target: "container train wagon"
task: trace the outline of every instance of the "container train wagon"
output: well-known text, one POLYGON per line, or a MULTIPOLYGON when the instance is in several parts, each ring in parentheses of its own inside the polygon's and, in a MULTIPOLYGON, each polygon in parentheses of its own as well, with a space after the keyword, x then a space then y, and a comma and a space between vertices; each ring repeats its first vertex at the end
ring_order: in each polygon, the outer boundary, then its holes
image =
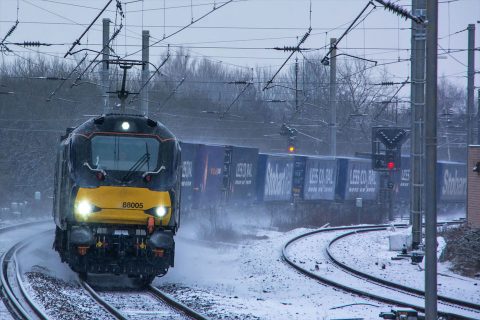
MULTIPOLYGON (((445 161, 437 161, 437 200, 440 204, 439 209, 443 211, 458 210, 462 210, 466 203, 467 181, 467 169, 465 163, 445 161)), ((399 207, 408 208, 410 200, 410 163, 411 165, 410 157, 402 156, 402 167, 395 175, 394 198, 399 207)))
MULTIPOLYGON (((182 142, 182 209, 187 210, 221 204, 239 204, 274 205, 297 204, 311 208, 318 203, 322 209, 329 206, 355 207, 361 197, 362 206, 379 205, 382 184, 380 174, 372 169, 370 159, 351 157, 326 157, 284 154, 259 154, 258 149, 232 146, 210 145, 182 142)), ((439 161, 437 169, 438 189, 438 198, 441 205, 464 205, 466 198, 466 169, 463 163, 439 161)), ((394 202, 408 204, 410 197, 409 157, 402 157, 402 169, 393 173, 393 190, 394 202)))

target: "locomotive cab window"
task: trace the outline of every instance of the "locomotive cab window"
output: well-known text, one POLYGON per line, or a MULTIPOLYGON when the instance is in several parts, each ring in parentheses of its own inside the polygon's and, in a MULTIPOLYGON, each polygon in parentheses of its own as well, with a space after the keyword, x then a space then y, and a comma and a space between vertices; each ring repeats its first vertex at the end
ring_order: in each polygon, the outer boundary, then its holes
POLYGON ((158 161, 160 142, 154 138, 142 137, 116 136, 94 136, 91 141, 91 163, 95 168, 105 170, 145 172, 155 170, 159 167, 158 161))

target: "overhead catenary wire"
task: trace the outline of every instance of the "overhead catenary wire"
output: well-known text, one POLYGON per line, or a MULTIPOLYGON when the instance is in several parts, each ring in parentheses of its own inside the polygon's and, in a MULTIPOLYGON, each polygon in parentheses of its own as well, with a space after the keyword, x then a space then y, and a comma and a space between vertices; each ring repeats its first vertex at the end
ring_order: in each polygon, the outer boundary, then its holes
MULTIPOLYGON (((66 58, 71 52, 75 46, 79 45, 81 40, 90 29, 93 25, 98 19, 101 15, 111 3, 114 0, 108 0, 107 4, 104 7, 97 15, 94 19, 84 31, 80 36, 80 37, 75 40, 69 50, 65 53, 64 58, 66 58)), ((117 11, 119 7, 118 4, 120 2, 117 2, 117 11)), ((121 4, 120 6, 120 11, 121 9, 121 4)))
MULTIPOLYGON (((304 27, 264 27, 242 26, 211 26, 190 26, 191 29, 213 29, 242 30, 268 30, 279 31, 304 30, 304 27)), ((22 20, 22 24, 49 25, 73 25, 67 22, 49 21, 44 21, 22 20)), ((346 29, 346 27, 342 27, 348 23, 332 28, 312 26, 312 30, 326 30, 319 33, 313 33, 310 35, 324 35, 325 31, 329 32, 346 29)), ((375 27, 357 27, 356 30, 369 30, 373 31, 378 30, 397 30, 399 27, 387 27, 377 26, 375 27)), ((153 24, 145 24, 143 27, 152 29, 157 28, 163 28, 163 25, 153 24)), ((166 25, 165 28, 180 28, 185 26, 179 25, 166 25)), ((400 27, 400 31, 407 31, 412 30, 410 26, 400 27)), ((88 26, 88 23, 71 22, 75 25, 80 26, 88 26)), ((142 28, 141 24, 129 24, 130 27, 135 28, 142 28)), ((14 23, 14 20, 0 20, 0 23, 14 23)), ((59 15, 58 16, 64 19, 69 19, 59 15)), ((94 24, 99 26, 101 25, 96 23, 94 24)), ((290 38, 295 38, 292 35, 290 38)))
POLYGON ((459 34, 468 30, 468 28, 464 28, 460 30, 452 33, 450 33, 444 36, 437 38, 440 40, 451 37, 451 36, 459 34))
POLYGON ((252 82, 247 82, 246 84, 240 92, 234 99, 226 108, 223 113, 222 113, 220 117, 223 118, 224 118, 226 114, 230 111, 231 107, 235 104, 244 92, 248 89, 251 84, 252 86, 252 82))
MULTIPOLYGON (((190 27, 192 25, 202 20, 217 10, 225 6, 234 1, 235 0, 230 0, 223 3, 219 6, 214 6, 214 8, 198 18, 192 21, 178 30, 162 38, 149 45, 149 47, 151 47, 175 35, 190 27)), ((133 55, 138 53, 141 52, 141 49, 126 55, 122 58, 126 58, 133 55)))
MULTIPOLYGON (((306 52, 321 51, 329 46, 313 47, 301 48, 297 50, 295 46, 288 46, 280 47, 276 46, 272 47, 257 47, 249 46, 251 47, 233 46, 187 46, 183 43, 170 43, 166 44, 151 46, 155 48, 176 48, 185 49, 194 52, 192 49, 233 50, 239 50, 252 51, 256 50, 261 51, 265 50, 267 51, 271 50, 278 51, 290 51, 294 50, 299 52, 302 51, 306 52)), ((402 47, 381 47, 377 46, 373 47, 350 47, 342 47, 342 50, 381 50, 385 52, 372 52, 364 54, 366 55, 373 55, 393 53, 400 51, 410 52, 412 48, 402 47)), ((71 45, 68 43, 51 43, 41 42, 41 45, 46 46, 60 46, 71 45)), ((468 48, 451 48, 449 53, 456 53, 468 51, 468 48)), ((84 47, 101 46, 101 43, 90 43, 84 47)), ((10 42, 6 41, 5 44, 24 45, 20 42, 10 42)), ((135 44, 127 44, 126 47, 139 47, 135 44)), ((39 41, 26 41, 26 43, 35 43, 39 41)), ((445 50, 440 44, 439 46, 439 50, 445 50)), ((74 51, 71 53, 77 53, 83 50, 79 50, 78 51, 74 51)), ((475 48, 476 51, 480 51, 480 48, 475 48)), ((204 55, 206 54, 196 53, 199 55, 204 55)), ((125 29, 125 25, 121 28, 125 29)), ((98 52, 95 50, 89 50, 92 51, 98 52)))
POLYGON ((52 97, 57 94, 56 93, 56 92, 61 89, 65 82, 72 76, 85 60, 87 58, 87 54, 84 55, 84 56, 70 72, 64 80, 51 92, 46 100, 47 101, 51 101, 52 97))
MULTIPOLYGON (((215 57, 221 60, 230 58, 228 54, 226 55, 215 55, 217 56, 205 55, 204 53, 200 55, 206 58, 213 58, 215 57)), ((258 58, 253 55, 250 55, 249 57, 246 56, 242 57, 236 56, 231 58, 253 59, 258 58)), ((261 66, 264 68, 275 68, 275 66, 261 66)), ((232 47, 232 50, 243 50, 241 49, 232 47)), ((263 58, 267 58, 269 59, 274 57, 261 57, 263 58)), ((372 55, 378 54, 376 53, 369 53, 372 55)), ((198 47, 197 49, 203 49, 202 47, 198 47)), ((247 68, 244 66, 238 66, 240 67, 247 68)), ((252 49, 244 49, 247 50, 254 50, 252 49)), ((224 61, 222 61, 222 63, 227 63, 224 61)), ((38 53, 42 54, 44 53, 40 52, 38 53)), ((220 49, 221 47, 219 46, 218 48, 220 49)), ((279 59, 283 59, 281 58, 276 58, 279 59)), ((217 48, 216 46, 215 49, 217 48)), ((409 49, 404 49, 407 50, 409 49)))
POLYGON ((160 68, 162 68, 170 58, 170 52, 168 51, 166 57, 158 67, 156 67, 153 65, 155 69, 155 70, 150 76, 145 83, 144 82, 141 88, 140 88, 138 92, 137 91, 129 102, 129 104, 133 102, 134 97, 139 95, 142 91, 148 84, 153 78, 155 75, 159 73, 160 68))
MULTIPOLYGON (((212 57, 211 55, 205 56, 207 55, 203 55, 203 57, 208 59, 215 58, 221 58, 219 59, 225 58, 229 58, 225 56, 220 57, 222 56, 218 56, 212 57)), ((232 65, 234 64, 230 64, 224 61, 221 62, 223 63, 227 63, 226 64, 232 65)), ((238 67, 242 67, 245 68, 245 67, 237 65, 238 67)), ((248 58, 246 57, 240 57, 243 58, 248 58)), ((191 26, 194 27, 196 26, 191 26)), ((201 27, 203 26, 198 26, 201 27)), ((234 58, 236 57, 231 57, 234 58)), ((341 27, 340 25, 339 27, 341 27)))
POLYGON ((288 51, 292 51, 291 53, 280 67, 263 88, 262 90, 265 91, 282 69, 294 54, 299 51, 301 45, 306 41, 309 36, 312 30, 310 27, 308 30, 297 44, 296 47, 292 48, 288 51))
POLYGON ((116 38, 122 29, 123 25, 122 22, 116 31, 114 32, 108 41, 102 49, 100 52, 99 50, 97 54, 95 57, 79 75, 75 80, 71 87, 75 86, 78 82, 89 69, 95 62, 97 62, 98 57, 103 53, 104 49, 108 47, 111 42, 116 38))
POLYGON ((177 91, 179 88, 184 82, 186 78, 184 77, 183 77, 173 90, 170 93, 167 97, 167 98, 162 101, 159 106, 160 110, 166 106, 168 101, 177 93, 177 91))
POLYGON ((322 64, 324 64, 329 58, 329 56, 334 49, 336 49, 341 40, 351 31, 354 27, 356 23, 365 12, 368 8, 371 5, 375 7, 375 6, 372 1, 369 1, 364 7, 354 20, 353 20, 349 26, 335 42, 335 43, 331 45, 329 49, 325 55, 322 59, 322 64))
MULTIPOLYGON (((399 87, 396 91, 390 98, 387 102, 386 100, 385 106, 391 103, 393 100, 401 90, 408 82, 409 84, 409 78, 408 78, 403 82, 401 83, 399 87)), ((377 114, 373 117, 374 120, 378 118, 383 112, 385 108, 386 107, 382 108, 381 108, 377 114)))

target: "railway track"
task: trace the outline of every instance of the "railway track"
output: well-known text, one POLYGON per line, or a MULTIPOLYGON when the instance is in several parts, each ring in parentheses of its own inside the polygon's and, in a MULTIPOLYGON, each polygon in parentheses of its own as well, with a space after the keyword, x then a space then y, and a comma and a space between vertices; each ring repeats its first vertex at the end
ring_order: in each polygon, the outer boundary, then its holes
MULTIPOLYGON (((381 284, 397 288, 398 289, 418 295, 425 295, 425 291, 413 288, 393 282, 388 281, 384 279, 370 275, 360 270, 347 265, 336 259, 331 250, 332 245, 336 242, 346 237, 360 233, 370 232, 377 231, 386 230, 386 228, 380 228, 376 229, 358 230, 354 231, 345 233, 332 239, 329 243, 326 251, 331 261, 340 267, 359 276, 381 284)), ((438 295, 438 300, 441 301, 452 304, 455 304, 466 308, 470 308, 476 310, 480 312, 480 305, 470 302, 449 297, 440 295, 438 295)))
MULTIPOLYGON (((98 291, 83 280, 79 280, 80 286, 92 297, 95 302, 108 312, 112 317, 120 320, 133 319, 185 319, 206 320, 207 318, 179 302, 160 290, 152 286, 145 287, 145 289, 125 292, 105 291, 98 291), (150 299, 150 311, 136 304, 134 302, 124 306, 115 306, 111 300, 126 301, 121 299, 121 295, 134 295, 141 298, 135 301, 146 300, 150 299), (110 300, 106 297, 110 295, 110 300)), ((14 319, 43 320, 47 320, 51 318, 45 312, 41 306, 34 301, 27 291, 25 287, 22 271, 17 260, 17 253, 31 243, 31 237, 15 242, 0 258, 0 281, 2 294, 7 308, 14 319)), ((29 225, 30 223, 0 228, 0 235, 9 231, 20 229, 29 225)), ((39 236, 53 230, 48 229, 35 234, 39 236)), ((46 221, 41 223, 47 223, 52 221, 46 221)))
MULTIPOLYGON (((31 298, 27 292, 24 285, 24 281, 22 277, 21 271, 16 258, 17 252, 27 245, 32 240, 29 238, 16 243, 1 256, 0 261, 0 277, 1 289, 4 300, 7 307, 13 316, 19 319, 39 319, 43 320, 48 318, 41 309, 31 298)), ((0 234, 2 234, 12 230, 19 229, 31 225, 30 223, 11 226, 0 229, 0 234)), ((49 230, 42 232, 51 232, 49 230)))
MULTIPOLYGON (((387 229, 388 225, 379 225, 375 226, 325 228, 303 234, 292 239, 285 244, 282 251, 282 255, 285 262, 303 274, 318 281, 343 290, 352 293, 375 300, 399 306, 411 308, 424 313, 424 294, 422 291, 413 289, 407 290, 397 284, 381 279, 381 281, 371 276, 365 276, 365 273, 336 262, 329 249, 330 245, 340 238, 345 237, 345 234, 353 234, 359 232, 370 232, 387 229), (330 232, 338 233, 333 240, 328 240, 324 245, 322 258, 329 264, 337 268, 330 274, 323 274, 311 271, 297 263, 287 254, 288 248, 296 242, 311 236, 327 233, 330 232)), ((439 315, 447 319, 476 319, 480 318, 480 306, 469 302, 443 297, 439 298, 438 307, 439 311, 439 315)))
POLYGON ((174 299, 170 296, 152 285, 147 286, 144 290, 128 290, 124 291, 112 290, 96 290, 83 280, 79 280, 81 285, 92 297, 98 303, 112 314, 116 318, 120 320, 137 319, 184 319, 207 320, 207 318, 174 299))

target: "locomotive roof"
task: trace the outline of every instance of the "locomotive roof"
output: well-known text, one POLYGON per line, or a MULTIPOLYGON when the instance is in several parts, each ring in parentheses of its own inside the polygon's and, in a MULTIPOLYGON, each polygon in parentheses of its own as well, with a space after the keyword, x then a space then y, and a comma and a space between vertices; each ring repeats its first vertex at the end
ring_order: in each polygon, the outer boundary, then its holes
POLYGON ((146 134, 159 136, 161 139, 176 140, 176 138, 170 130, 161 123, 141 115, 119 114, 105 114, 97 117, 91 118, 82 124, 72 129, 67 129, 67 135, 63 138, 66 138, 70 133, 74 135, 76 134, 89 137, 96 133, 118 133, 120 132, 126 134, 130 133, 133 134, 146 134))

